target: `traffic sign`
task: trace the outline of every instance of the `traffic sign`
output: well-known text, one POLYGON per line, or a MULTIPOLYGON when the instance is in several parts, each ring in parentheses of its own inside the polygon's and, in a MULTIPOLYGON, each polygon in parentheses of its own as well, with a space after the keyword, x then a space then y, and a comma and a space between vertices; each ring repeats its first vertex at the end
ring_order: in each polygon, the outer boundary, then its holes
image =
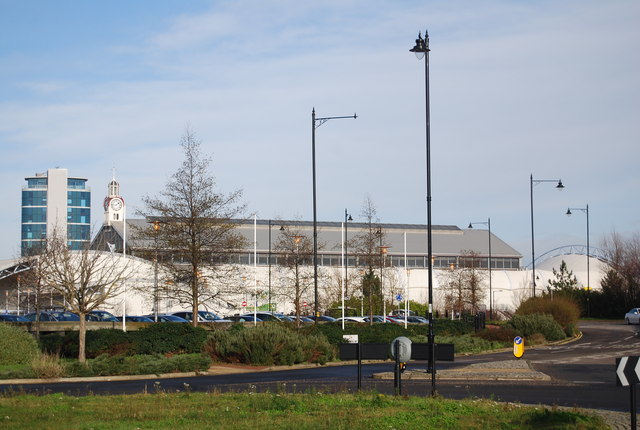
POLYGON ((241 302, 242 307, 246 307, 247 305, 247 301, 242 301, 242 304, 241 302))
POLYGON ((523 356, 524 352, 524 339, 519 336, 514 337, 513 353, 516 358, 520 358, 523 356))
POLYGON ((640 381, 640 356, 630 356, 628 357, 616 358, 616 366, 617 386, 627 386, 639 383, 640 381))
POLYGON ((397 302, 401 302, 403 298, 401 294, 397 294, 396 296, 396 300, 397 302))

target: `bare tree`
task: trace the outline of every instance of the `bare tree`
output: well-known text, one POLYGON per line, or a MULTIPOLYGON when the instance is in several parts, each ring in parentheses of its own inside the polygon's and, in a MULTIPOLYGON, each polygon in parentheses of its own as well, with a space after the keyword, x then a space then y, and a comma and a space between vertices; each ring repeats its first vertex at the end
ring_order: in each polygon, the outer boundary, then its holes
MULTIPOLYGON (((191 306, 194 316, 192 324, 197 327, 197 316, 200 305, 218 299, 232 287, 232 281, 238 278, 238 268, 229 262, 229 254, 244 248, 244 239, 235 231, 237 226, 232 220, 241 216, 246 206, 240 202, 242 195, 241 189, 225 194, 217 192, 215 179, 209 172, 211 159, 201 153, 200 142, 192 131, 187 127, 181 139, 180 145, 184 153, 183 165, 171 176, 164 189, 157 197, 146 197, 142 200, 146 208, 140 214, 160 224, 155 237, 165 257, 162 263, 171 278, 166 292, 183 304, 191 306)), ((148 230, 138 232, 142 236, 149 234, 148 230)))
POLYGON ((298 327, 300 322, 299 318, 301 314, 301 307, 303 299, 309 290, 313 281, 313 274, 310 270, 310 267, 313 243, 311 238, 292 226, 283 226, 283 231, 275 245, 275 249, 279 252, 278 263, 283 271, 283 279, 286 279, 293 283, 293 288, 287 288, 281 293, 286 297, 292 299, 295 307, 296 321, 298 327))
POLYGON ((479 305, 485 296, 484 281, 487 275, 480 270, 480 263, 481 259, 476 252, 468 250, 462 250, 458 266, 452 265, 451 270, 442 272, 443 289, 445 290, 445 306, 453 311, 476 313, 479 309, 479 305))
POLYGON ((34 247, 27 250, 20 260, 24 264, 29 267, 29 270, 23 272, 19 277, 23 288, 30 292, 27 296, 27 310, 33 303, 33 307, 35 314, 35 335, 38 339, 40 335, 40 311, 46 307, 47 297, 51 308, 53 304, 53 290, 47 284, 43 282, 43 277, 41 261, 38 255, 42 253, 43 247, 34 247), (33 291, 33 295, 29 294, 33 291))
POLYGON ((368 299, 369 308, 370 324, 373 324, 374 307, 374 303, 380 301, 382 293, 380 279, 376 274, 376 269, 383 266, 386 245, 384 232, 380 226, 376 208, 370 197, 366 195, 361 211, 361 216, 365 221, 367 225, 366 229, 353 237, 350 247, 357 256, 357 265, 364 269, 364 274, 361 279, 363 295, 366 301, 368 299))
POLYGON ((608 260, 609 268, 601 282, 602 287, 604 292, 608 293, 608 300, 616 303, 616 307, 623 309, 634 306, 640 298, 640 234, 636 233, 628 238, 624 238, 619 234, 614 232, 603 240, 602 247, 605 251, 608 260))
POLYGON ((78 360, 83 364, 86 360, 85 350, 86 328, 86 317, 89 313, 120 293, 121 286, 132 274, 133 269, 117 254, 89 250, 88 246, 81 250, 73 251, 68 248, 65 238, 59 236, 54 233, 47 241, 46 245, 39 257, 38 268, 42 283, 47 285, 61 296, 66 307, 80 317, 79 328, 79 347, 78 360))

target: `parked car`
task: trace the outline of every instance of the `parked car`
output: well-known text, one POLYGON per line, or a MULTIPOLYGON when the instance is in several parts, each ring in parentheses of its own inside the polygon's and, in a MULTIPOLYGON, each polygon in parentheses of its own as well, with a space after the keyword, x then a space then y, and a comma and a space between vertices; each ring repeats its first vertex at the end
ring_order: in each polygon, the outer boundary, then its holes
MULTIPOLYGON (((314 321, 314 320, 306 316, 300 316, 299 318, 300 322, 305 323, 313 323, 314 321)), ((295 320, 296 317, 295 316, 291 317, 295 320)))
MULTIPOLYGON (((207 311, 198 311, 198 322, 231 322, 230 320, 226 320, 211 312, 207 311)), ((185 319, 189 321, 193 321, 193 312, 189 311, 182 311, 178 312, 175 312, 171 314, 185 319)))
MULTIPOLYGON (((413 315, 415 316, 408 316, 407 318, 407 322, 412 323, 428 324, 429 322, 427 318, 421 316, 417 316, 413 315)), ((401 317, 402 320, 405 320, 403 319, 405 318, 401 317)))
MULTIPOLYGON (((349 317, 344 317, 344 320, 346 322, 354 322, 361 323, 368 322, 364 319, 368 317, 356 316, 347 316, 349 317)), ((342 317, 338 318, 337 317, 336 321, 342 321, 343 319, 342 317)))
MULTIPOLYGON (((270 311, 263 311, 255 313, 256 317, 263 321, 289 322, 293 322, 293 319, 283 314, 278 313, 270 311)), ((241 315, 243 317, 247 316, 248 317, 253 317, 254 313, 253 312, 241 315)))
POLYGON ((118 320, 114 315, 109 312, 100 310, 94 310, 89 312, 87 316, 87 320, 90 321, 115 322, 119 321, 118 320))
MULTIPOLYGON (((249 315, 237 315, 225 317, 225 319, 235 322, 254 322, 254 318, 253 314, 249 315)), ((262 322, 261 318, 256 318, 256 322, 262 322)))
MULTIPOLYGON (((373 318, 373 322, 376 323, 380 323, 384 322, 384 318, 382 316, 374 315, 373 318)), ((371 321, 371 317, 370 316, 366 316, 364 317, 363 318, 364 322, 369 322, 371 321)))
MULTIPOLYGON (((126 322, 154 322, 154 319, 146 316, 134 316, 126 315, 125 318, 126 322)), ((116 317, 118 321, 122 322, 122 317, 116 317)))
POLYGON ((29 322, 31 321, 21 316, 13 314, 0 314, 0 321, 5 322, 29 322))
MULTIPOLYGON (((317 316, 317 320, 320 322, 332 322, 336 321, 336 318, 334 318, 328 315, 322 315, 318 317, 317 316)), ((313 316, 309 316, 309 318, 315 321, 316 320, 316 317, 312 315, 313 316)))
MULTIPOLYGON (((185 319, 175 315, 165 314, 159 314, 158 317, 158 322, 172 322, 185 323, 189 323, 189 321, 185 319)), ((152 315, 148 315, 145 317, 150 317, 153 321, 154 316, 152 315)))
POLYGON ((627 325, 628 324, 640 324, 640 308, 632 308, 631 310, 626 313, 624 318, 627 325))
MULTIPOLYGON (((74 313, 66 311, 53 311, 51 312, 47 311, 43 311, 39 313, 39 321, 45 322, 66 321, 81 321, 78 315, 74 313)), ((36 312, 32 312, 23 316, 30 321, 36 321, 36 312)))

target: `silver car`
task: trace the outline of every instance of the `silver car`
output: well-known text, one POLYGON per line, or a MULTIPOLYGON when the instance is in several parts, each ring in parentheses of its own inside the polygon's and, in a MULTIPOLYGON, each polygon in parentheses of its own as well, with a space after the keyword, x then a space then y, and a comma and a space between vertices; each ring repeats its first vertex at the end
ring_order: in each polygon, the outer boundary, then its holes
POLYGON ((625 320, 626 324, 640 324, 640 308, 633 308, 625 314, 625 320))

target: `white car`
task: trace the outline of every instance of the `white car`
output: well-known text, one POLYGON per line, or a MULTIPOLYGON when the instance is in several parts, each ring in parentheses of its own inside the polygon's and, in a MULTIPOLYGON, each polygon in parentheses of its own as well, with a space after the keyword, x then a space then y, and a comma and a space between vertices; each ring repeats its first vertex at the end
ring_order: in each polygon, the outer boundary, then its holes
MULTIPOLYGON (((345 322, 353 322, 362 323, 366 322, 365 317, 355 316, 347 316, 343 318, 345 322)), ((336 322, 337 321, 341 321, 343 320, 342 316, 341 318, 337 318, 336 322)))
POLYGON ((625 314, 625 320, 626 324, 640 324, 640 308, 633 308, 625 314))

